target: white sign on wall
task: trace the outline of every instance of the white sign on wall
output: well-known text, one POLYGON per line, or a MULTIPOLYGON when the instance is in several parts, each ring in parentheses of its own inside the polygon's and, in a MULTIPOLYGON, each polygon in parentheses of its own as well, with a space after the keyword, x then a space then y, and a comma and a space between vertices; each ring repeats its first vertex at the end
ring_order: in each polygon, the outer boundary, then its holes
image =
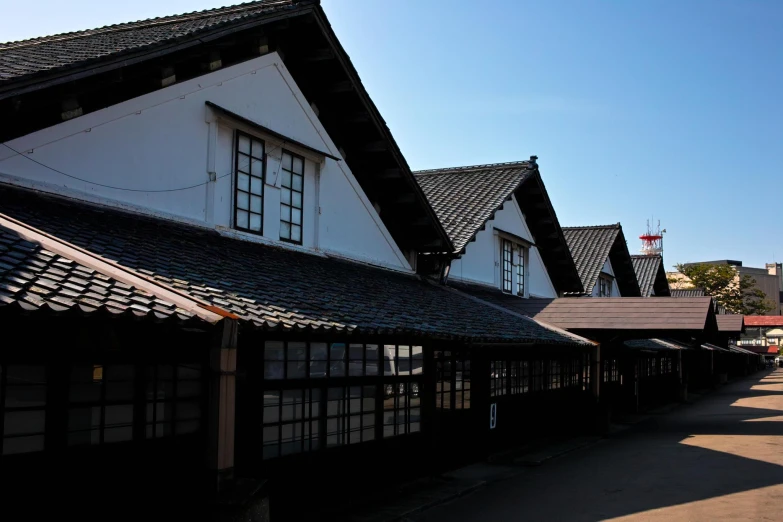
POLYGON ((497 412, 496 403, 492 403, 490 407, 490 429, 495 429, 496 425, 497 415, 496 410, 497 412))

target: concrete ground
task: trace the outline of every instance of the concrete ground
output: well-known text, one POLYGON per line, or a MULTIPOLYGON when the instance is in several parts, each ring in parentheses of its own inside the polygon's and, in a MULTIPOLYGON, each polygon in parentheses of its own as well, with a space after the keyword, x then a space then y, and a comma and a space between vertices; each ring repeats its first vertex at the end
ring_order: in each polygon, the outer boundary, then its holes
POLYGON ((694 521, 783 520, 783 369, 760 373, 724 386, 693 404, 683 406, 663 415, 655 415, 625 433, 593 446, 520 473, 507 480, 493 483, 471 494, 408 518, 419 522, 442 521, 595 521, 600 520, 633 521, 694 521))

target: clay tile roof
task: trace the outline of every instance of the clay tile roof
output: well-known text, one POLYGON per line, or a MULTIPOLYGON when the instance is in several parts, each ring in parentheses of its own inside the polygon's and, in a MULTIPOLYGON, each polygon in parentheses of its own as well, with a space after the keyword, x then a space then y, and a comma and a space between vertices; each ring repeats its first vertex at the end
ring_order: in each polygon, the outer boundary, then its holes
POLYGON ((746 315, 744 318, 744 326, 783 326, 783 316, 755 316, 746 315))
POLYGON ((43 310, 55 313, 73 313, 86 314, 95 312, 149 317, 157 321, 169 319, 175 321, 195 319, 194 314, 178 307, 174 304, 133 286, 128 285, 80 263, 47 250, 40 244, 23 239, 18 232, 0 225, 0 309, 10 306, 28 312, 43 310))
POLYGON ((690 289, 670 289, 671 297, 679 298, 688 297, 701 297, 705 296, 705 291, 701 288, 692 288, 690 289))
POLYGON ((532 298, 526 299, 503 293, 498 289, 483 285, 455 282, 448 283, 461 291, 551 325, 582 334, 590 331, 603 330, 632 331, 701 332, 705 330, 716 330, 711 298, 707 297, 685 299, 608 297, 604 298, 572 297, 549 299, 532 298))
POLYGON ((0 43, 0 81, 16 79, 37 73, 77 65, 109 56, 153 46, 239 21, 296 7, 294 0, 260 0, 252 2, 202 11, 119 24, 93 29, 36 38, 14 42, 0 43))
POLYGON ((438 218, 448 234, 457 252, 463 251, 465 247, 476 235, 512 195, 515 191, 531 174, 534 170, 527 161, 431 170, 413 172, 416 178, 438 218))
POLYGON ((670 292, 663 264, 662 256, 658 255, 632 255, 631 257, 642 297, 650 297, 654 292, 656 297, 669 296, 670 292))
POLYGON ((733 332, 740 333, 743 328, 743 316, 738 314, 717 314, 716 318, 718 325, 718 330, 721 332, 733 332))
POLYGON ((590 294, 595 286, 605 262, 610 259, 618 286, 623 297, 632 297, 640 295, 639 285, 621 227, 620 223, 611 225, 571 227, 564 227, 563 232, 574 260, 586 293, 590 294))
MULTIPOLYGON (((226 237, 216 231, 39 194, 20 189, 0 188, 0 206, 5 214, 122 266, 132 269, 237 315, 244 326, 272 330, 288 330, 385 335, 404 335, 472 341, 586 345, 588 341, 529 321, 510 320, 496 309, 416 276, 355 263, 226 237)), ((107 298, 122 307, 154 308, 157 303, 127 287, 110 292, 107 298)), ((52 266, 59 278, 47 283, 57 297, 64 291, 65 283, 73 280, 72 271, 54 261, 47 263, 36 261, 42 270, 52 266)), ((15 265, 0 265, 0 277, 17 277, 15 265)), ((2 295, 16 301, 25 293, 5 288, 2 295)), ((86 289, 63 298, 76 299, 86 293, 86 289)), ((37 265, 21 267, 28 272, 37 265)))

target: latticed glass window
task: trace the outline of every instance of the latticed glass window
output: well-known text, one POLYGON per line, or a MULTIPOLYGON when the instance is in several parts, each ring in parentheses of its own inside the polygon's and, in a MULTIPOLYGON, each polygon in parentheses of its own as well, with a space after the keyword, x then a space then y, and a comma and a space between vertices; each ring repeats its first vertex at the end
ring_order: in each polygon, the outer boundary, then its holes
POLYGON ((502 245, 501 251, 502 257, 501 264, 502 262, 502 292, 512 293, 512 283, 513 251, 512 244, 509 240, 501 239, 502 245))
POLYGON ((282 159, 282 169, 281 198, 280 239, 300 244, 302 243, 303 186, 304 182, 304 158, 283 150, 282 159))
POLYGON ((517 250, 517 266, 516 264, 517 271, 516 292, 518 296, 524 296, 525 292, 525 248, 520 246, 517 250))
POLYGON ((70 376, 68 422, 68 445, 93 444, 91 445, 132 440, 133 436, 134 409, 135 367, 130 364, 80 364, 72 367, 70 376))
POLYGON ((264 161, 264 142, 237 130, 236 135, 234 224, 235 228, 261 234, 263 230, 264 161))
POLYGON ((45 367, 41 365, 9 365, 0 367, 0 409, 2 413, 0 417, 0 423, 2 435, 2 454, 24 453, 44 450, 45 416, 47 384, 45 367))

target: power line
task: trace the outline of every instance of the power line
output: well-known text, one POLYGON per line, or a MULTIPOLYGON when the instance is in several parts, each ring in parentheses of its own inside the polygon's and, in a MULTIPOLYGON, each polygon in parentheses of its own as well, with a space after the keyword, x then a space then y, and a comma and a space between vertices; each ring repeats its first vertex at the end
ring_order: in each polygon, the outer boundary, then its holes
MULTIPOLYGON (((211 182, 208 181, 184 187, 169 189, 156 189, 152 190, 127 188, 114 186, 100 183, 84 179, 64 172, 38 161, 6 144, 5 142, 1 144, 16 154, 32 162, 52 171, 72 179, 102 187, 116 190, 132 192, 163 193, 188 190, 206 185, 211 182)), ((231 175, 234 172, 230 172, 217 177, 215 181, 231 175)), ((266 154, 277 149, 283 146, 273 148, 271 151, 266 151, 266 154)))

